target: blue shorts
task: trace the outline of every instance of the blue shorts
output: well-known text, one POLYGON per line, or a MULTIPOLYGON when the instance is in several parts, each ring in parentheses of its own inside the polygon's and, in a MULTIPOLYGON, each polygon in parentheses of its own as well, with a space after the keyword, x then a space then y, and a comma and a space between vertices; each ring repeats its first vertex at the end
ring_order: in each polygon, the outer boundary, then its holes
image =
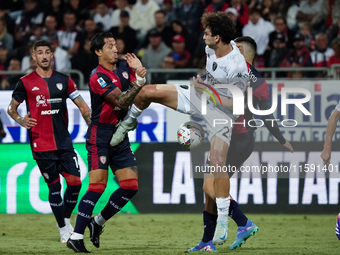
POLYGON ((34 158, 36 161, 41 173, 44 178, 46 183, 49 184, 55 182, 59 178, 59 174, 62 174, 64 177, 70 175, 80 177, 80 170, 77 156, 74 150, 59 150, 55 151, 33 152, 34 158))
POLYGON ((89 171, 97 169, 104 169, 108 170, 109 165, 114 174, 116 170, 131 167, 137 165, 136 159, 132 151, 128 136, 119 144, 113 147, 109 145, 112 135, 115 130, 111 127, 105 127, 94 125, 90 125, 88 129, 86 143, 86 148, 88 152, 87 156, 88 162, 88 169, 89 171))

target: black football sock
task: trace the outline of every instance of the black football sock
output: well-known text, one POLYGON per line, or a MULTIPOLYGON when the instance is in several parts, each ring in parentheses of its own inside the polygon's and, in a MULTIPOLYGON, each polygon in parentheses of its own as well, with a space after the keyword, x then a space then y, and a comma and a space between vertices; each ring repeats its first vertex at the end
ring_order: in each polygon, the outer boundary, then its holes
POLYGON ((216 226, 217 216, 209 213, 207 211, 203 211, 204 232, 203 236, 202 241, 206 243, 212 240, 213 238, 216 226))
POLYGON ((231 200, 230 202, 229 211, 229 216, 234 220, 238 227, 244 227, 247 223, 248 218, 246 217, 240 209, 238 204, 235 200, 231 200))
POLYGON ((113 192, 108 202, 101 212, 102 217, 107 221, 109 219, 121 210, 126 204, 137 192, 137 190, 119 188, 113 192))
POLYGON ((79 192, 81 188, 81 184, 79 185, 67 185, 67 187, 64 194, 64 218, 70 218, 73 210, 75 207, 78 201, 79 192))
POLYGON ((61 228, 65 226, 64 217, 64 208, 60 192, 61 192, 61 187, 60 180, 58 177, 58 180, 50 184, 48 184, 49 192, 49 200, 50 206, 58 224, 59 228, 61 228))
POLYGON ((92 213, 95 205, 99 199, 102 194, 102 192, 97 192, 90 190, 88 190, 84 195, 81 200, 78 207, 78 213, 76 223, 74 230, 74 232, 80 234, 84 234, 86 228, 91 219, 92 213))

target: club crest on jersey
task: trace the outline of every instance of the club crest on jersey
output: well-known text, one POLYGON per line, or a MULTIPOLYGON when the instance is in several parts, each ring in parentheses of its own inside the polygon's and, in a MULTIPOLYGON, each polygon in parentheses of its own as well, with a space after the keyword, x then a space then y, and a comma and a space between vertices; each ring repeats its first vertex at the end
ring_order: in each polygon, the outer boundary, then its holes
POLYGON ((48 173, 43 173, 43 175, 48 181, 49 177, 48 173))
POLYGON ((105 164, 107 159, 106 156, 100 156, 100 160, 102 164, 105 164))
POLYGON ((217 66, 218 66, 216 62, 213 62, 213 66, 212 67, 214 72, 216 70, 217 66))
POLYGON ((59 90, 62 90, 63 86, 63 84, 61 83, 57 83, 56 86, 59 90))
POLYGON ((125 70, 122 74, 122 76, 126 79, 130 78, 128 76, 128 74, 125 70))
POLYGON ((36 100, 37 102, 36 106, 39 107, 40 105, 45 106, 47 106, 45 96, 41 95, 37 95, 39 96, 36 96, 36 100))
POLYGON ((107 83, 105 81, 101 76, 98 80, 97 78, 97 81, 100 85, 103 89, 106 85, 107 87, 107 83))

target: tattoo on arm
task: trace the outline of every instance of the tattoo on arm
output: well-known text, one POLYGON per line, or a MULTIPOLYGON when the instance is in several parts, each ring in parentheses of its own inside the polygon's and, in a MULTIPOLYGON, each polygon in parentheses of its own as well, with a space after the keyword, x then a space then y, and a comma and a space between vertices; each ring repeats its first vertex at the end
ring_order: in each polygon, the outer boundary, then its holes
POLYGON ((91 122, 91 113, 92 112, 88 111, 86 112, 82 115, 88 126, 91 122))
POLYGON ((12 99, 8 108, 7 112, 9 116, 22 126, 24 126, 24 118, 19 115, 17 111, 18 105, 19 107, 19 103, 12 99))
POLYGON ((125 109, 129 107, 133 102, 136 96, 141 89, 141 86, 138 86, 135 80, 134 82, 130 83, 133 85, 131 89, 131 90, 124 94, 117 88, 115 89, 106 96, 106 100, 110 103, 115 105, 123 109, 125 109))
POLYGON ((84 119, 88 125, 91 123, 91 112, 88 106, 82 97, 83 96, 79 96, 73 100, 74 102, 78 107, 81 112, 84 119))

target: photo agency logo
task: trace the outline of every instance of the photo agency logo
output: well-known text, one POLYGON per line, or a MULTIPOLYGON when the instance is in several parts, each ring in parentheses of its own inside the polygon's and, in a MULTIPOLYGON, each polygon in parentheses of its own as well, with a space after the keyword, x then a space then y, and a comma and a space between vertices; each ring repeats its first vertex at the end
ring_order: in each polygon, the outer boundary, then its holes
MULTIPOLYGON (((234 85, 230 84, 215 84, 213 87, 207 84, 198 81, 199 86, 196 86, 196 89, 202 90, 200 110, 202 115, 212 114, 207 112, 207 105, 209 100, 214 102, 215 106, 219 106, 225 107, 224 102, 230 101, 230 108, 226 107, 234 116, 245 115, 245 104, 251 113, 260 116, 265 116, 273 113, 277 110, 278 104, 278 87, 272 87, 272 100, 270 109, 264 110, 256 109, 253 104, 253 88, 250 86, 244 94, 241 89, 234 85), (228 97, 224 97, 217 92, 221 89, 228 89, 231 93, 233 98, 232 103, 228 97), (246 101, 245 98, 245 93, 247 93, 246 101)), ((308 116, 312 115, 303 104, 309 102, 311 95, 310 91, 304 88, 292 87, 283 87, 281 90, 281 116, 287 116, 287 106, 292 105, 298 108, 304 115, 308 116), (304 97, 298 98, 289 98, 293 94, 305 95, 304 97)), ((213 126, 222 125, 228 125, 232 127, 235 125, 239 125, 255 127, 260 127, 264 126, 264 121, 261 119, 250 119, 246 124, 246 119, 241 122, 233 122, 233 120, 229 118, 223 118, 223 115, 214 113, 214 116, 218 116, 218 118, 213 118, 213 126)), ((298 125, 297 119, 283 119, 280 124, 284 127, 294 127, 298 125)), ((274 122, 281 121, 278 119, 265 119, 265 121, 271 122, 273 127, 274 122)))

